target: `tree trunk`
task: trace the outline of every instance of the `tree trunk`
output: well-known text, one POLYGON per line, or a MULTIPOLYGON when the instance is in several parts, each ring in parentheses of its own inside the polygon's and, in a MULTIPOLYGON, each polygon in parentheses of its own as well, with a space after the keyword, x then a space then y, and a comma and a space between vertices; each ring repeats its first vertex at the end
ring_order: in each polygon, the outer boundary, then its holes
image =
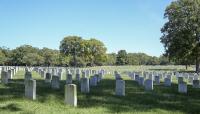
POLYGON ((77 64, 76 54, 76 50, 75 49, 73 57, 74 61, 74 68, 76 68, 77 64))
POLYGON ((196 73, 199 73, 199 69, 200 71, 199 66, 199 59, 197 55, 196 57, 196 73))

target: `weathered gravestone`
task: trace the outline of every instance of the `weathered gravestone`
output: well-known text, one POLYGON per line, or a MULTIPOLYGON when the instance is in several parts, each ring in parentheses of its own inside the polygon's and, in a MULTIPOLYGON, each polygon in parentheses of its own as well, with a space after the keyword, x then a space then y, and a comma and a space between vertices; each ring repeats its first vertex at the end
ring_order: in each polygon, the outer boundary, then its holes
POLYGON ((86 77, 89 77, 90 75, 90 70, 87 69, 85 72, 86 73, 86 77))
POLYGON ((12 79, 13 77, 13 75, 12 70, 8 70, 8 79, 12 79))
POLYGON ((198 80, 193 80, 193 88, 200 88, 200 81, 198 80))
POLYGON ((102 79, 103 78, 99 75, 101 74, 96 74, 94 75, 98 78, 97 79, 98 84, 102 79))
POLYGON ((29 99, 34 100, 36 99, 36 80, 30 79, 32 80, 27 80, 25 84, 25 97, 29 99))
POLYGON ((52 77, 51 73, 46 73, 45 82, 46 83, 51 83, 52 77))
POLYGON ((59 71, 57 75, 58 75, 60 81, 61 80, 63 79, 63 72, 61 71, 59 71))
POLYGON ((135 74, 135 80, 138 84, 139 82, 139 74, 135 74))
POLYGON ((72 74, 67 74, 66 80, 66 84, 72 84, 72 74))
POLYGON ((184 81, 183 77, 178 77, 178 84, 181 83, 185 82, 184 81))
POLYGON ((4 71, 2 71, 1 74, 1 83, 6 84, 8 84, 8 72, 4 71))
POLYGON ((144 77, 139 77, 139 85, 143 86, 144 84, 144 77))
POLYGON ((125 96, 125 81, 123 80, 116 80, 116 86, 115 91, 115 95, 120 96, 125 96))
POLYGON ((97 86, 97 82, 98 80, 96 75, 92 76, 90 78, 90 86, 97 86))
POLYGON ((76 80, 79 81, 80 81, 80 74, 76 74, 76 80))
POLYGON ((81 92, 84 93, 89 93, 90 90, 89 85, 89 79, 87 78, 81 78, 81 92))
POLYGON ((84 71, 82 71, 82 78, 86 78, 87 76, 86 77, 86 72, 84 71))
POLYGON ((60 87, 60 80, 58 76, 54 75, 53 77, 52 75, 51 86, 53 89, 59 89, 60 87))
POLYGON ((32 73, 28 71, 25 72, 24 83, 25 83, 29 80, 33 79, 32 78, 32 73))
POLYGON ((194 77, 190 76, 189 77, 188 81, 191 85, 193 83, 194 77))
POLYGON ((16 72, 14 68, 12 70, 11 68, 12 78, 11 79, 14 77, 16 72))
POLYGON ((151 72, 149 75, 149 79, 151 80, 155 80, 153 78, 153 74, 151 72))
POLYGON ((119 73, 115 73, 115 79, 117 80, 121 80, 122 78, 120 74, 119 73))
POLYGON ((98 73, 99 77, 98 78, 98 82, 100 82, 103 78, 104 77, 102 72, 98 73))
POLYGON ((76 108, 77 104, 77 88, 75 84, 69 84, 65 85, 65 104, 72 105, 70 106, 75 106, 76 108))
POLYGON ((156 85, 160 85, 160 76, 155 76, 155 83, 156 85))
POLYGON ((148 91, 152 91, 153 89, 153 80, 149 79, 146 79, 145 82, 144 86, 145 84, 145 90, 148 91))
POLYGON ((41 76, 44 80, 46 76, 46 72, 45 71, 41 71, 41 76))
POLYGON ((178 92, 181 93, 187 93, 187 83, 185 82, 181 82, 183 83, 179 83, 178 86, 178 92))
POLYGON ((76 69, 76 80, 79 81, 80 81, 80 77, 81 73, 79 69, 76 69))
POLYGON ((165 78, 164 81, 164 86, 171 86, 171 79, 167 78, 165 78))
POLYGON ((135 73, 134 72, 130 72, 130 78, 133 80, 135 80, 135 73))

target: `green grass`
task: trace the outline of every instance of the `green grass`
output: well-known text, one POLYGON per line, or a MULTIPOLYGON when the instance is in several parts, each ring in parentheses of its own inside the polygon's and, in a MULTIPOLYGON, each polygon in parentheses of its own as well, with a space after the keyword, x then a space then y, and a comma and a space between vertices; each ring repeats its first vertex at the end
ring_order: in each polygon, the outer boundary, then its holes
POLYGON ((37 73, 33 72, 33 76, 37 81, 37 101, 32 101, 24 98, 24 90, 23 79, 24 73, 25 72, 21 71, 16 74, 15 79, 12 80, 12 83, 5 85, 0 84, 0 114, 92 114, 115 113, 140 114, 200 114, 200 89, 193 89, 190 84, 188 87, 188 94, 179 94, 178 91, 177 84, 175 83, 170 87, 165 87, 161 85, 154 86, 154 91, 150 92, 145 92, 143 87, 139 86, 136 82, 129 79, 129 77, 125 76, 126 88, 126 97, 118 97, 114 95, 115 86, 115 82, 114 77, 110 75, 106 75, 104 79, 99 83, 97 87, 92 87, 90 94, 84 94, 80 93, 80 86, 76 81, 78 92, 78 106, 75 108, 64 104, 64 85, 65 81, 63 79, 61 83, 61 88, 58 90, 52 90, 49 85, 44 83, 44 81, 37 73))

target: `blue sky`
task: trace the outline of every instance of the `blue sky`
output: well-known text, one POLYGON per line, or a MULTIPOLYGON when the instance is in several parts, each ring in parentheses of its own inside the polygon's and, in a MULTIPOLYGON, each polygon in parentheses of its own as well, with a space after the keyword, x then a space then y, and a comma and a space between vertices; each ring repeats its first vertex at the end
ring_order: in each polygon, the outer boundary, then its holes
POLYGON ((4 46, 8 47, 12 49, 21 45, 25 44, 29 44, 33 46, 41 48, 46 47, 54 49, 59 49, 59 45, 61 40, 66 36, 73 35, 77 35, 87 39, 92 38, 96 38, 104 42, 109 52, 116 52, 121 49, 125 49, 128 52, 142 52, 146 53, 150 55, 157 56, 161 55, 164 51, 163 45, 159 41, 161 34, 160 29, 166 21, 163 18, 165 7, 169 5, 172 0, 0 0, 0 46, 4 46))

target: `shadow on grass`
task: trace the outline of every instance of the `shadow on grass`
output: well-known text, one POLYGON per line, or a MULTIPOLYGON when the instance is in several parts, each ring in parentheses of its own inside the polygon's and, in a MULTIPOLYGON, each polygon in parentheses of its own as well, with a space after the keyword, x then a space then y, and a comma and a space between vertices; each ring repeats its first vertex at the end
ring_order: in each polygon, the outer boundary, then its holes
POLYGON ((136 112, 141 112, 156 109, 162 109, 170 111, 179 111, 190 114, 193 113, 199 113, 200 111, 199 107, 200 105, 200 98, 199 96, 200 90, 196 89, 194 89, 190 86, 188 86, 188 94, 182 94, 178 93, 178 88, 176 84, 172 84, 172 87, 165 87, 161 85, 154 86, 154 91, 149 92, 145 92, 143 87, 137 86, 139 85, 135 82, 130 80, 126 80, 126 96, 124 97, 118 97, 114 95, 115 82, 114 80, 110 80, 106 79, 108 80, 104 80, 96 87, 92 87, 90 93, 86 95, 81 95, 85 97, 81 97, 77 100, 79 100, 79 108, 101 107, 106 107, 111 113, 136 112))
MULTIPOLYGON (((104 79, 95 87, 90 87, 91 90, 89 94, 80 93, 80 84, 76 81, 73 82, 77 85, 78 95, 78 108, 87 108, 102 107, 107 109, 111 113, 135 112, 143 112, 156 109, 163 109, 169 111, 179 111, 190 114, 198 114, 200 111, 200 94, 199 96, 200 90, 198 89, 194 89, 190 86, 188 86, 188 94, 182 94, 178 93, 178 88, 177 84, 172 84, 172 87, 165 87, 161 82, 161 85, 154 85, 154 91, 146 92, 143 87, 139 86, 135 81, 130 80, 126 80, 126 96, 124 97, 115 96, 115 80, 109 79, 104 79)), ((61 81, 60 85, 60 89, 56 90, 51 89, 50 84, 45 83, 43 79, 38 79, 36 83, 37 83, 37 101, 43 103, 53 102, 57 103, 64 104, 64 89, 65 81, 61 81)), ((10 98, 14 98, 19 99, 24 97, 24 87, 22 79, 15 79, 9 84, 4 86, 7 88, 0 88, 0 101, 5 100, 10 100, 10 98)), ((16 111, 21 109, 11 105, 9 108, 4 107, 0 107, 0 109, 11 110, 16 111)))
POLYGON ((9 104, 5 106, 0 107, 0 110, 5 110, 14 112, 17 111, 21 111, 21 107, 20 109, 16 104, 10 103, 12 104, 9 104))

